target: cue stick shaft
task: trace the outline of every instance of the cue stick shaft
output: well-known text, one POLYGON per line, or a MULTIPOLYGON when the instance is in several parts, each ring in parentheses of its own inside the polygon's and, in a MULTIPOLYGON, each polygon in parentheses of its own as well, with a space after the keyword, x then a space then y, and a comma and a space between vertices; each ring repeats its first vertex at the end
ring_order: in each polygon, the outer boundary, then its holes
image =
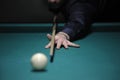
POLYGON ((50 56, 53 56, 54 52, 55 39, 56 27, 57 26, 56 21, 57 16, 55 15, 53 19, 53 22, 52 33, 51 45, 50 52, 50 56))

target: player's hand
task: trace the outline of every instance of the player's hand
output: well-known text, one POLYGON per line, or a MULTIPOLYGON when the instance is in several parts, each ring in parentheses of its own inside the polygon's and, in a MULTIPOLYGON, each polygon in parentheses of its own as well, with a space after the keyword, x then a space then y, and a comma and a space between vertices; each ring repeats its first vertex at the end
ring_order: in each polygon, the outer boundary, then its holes
MULTIPOLYGON (((56 48, 59 49, 62 47, 60 46, 64 46, 64 48, 68 48, 69 46, 74 47, 80 47, 80 45, 70 42, 66 37, 66 36, 58 33, 55 37, 55 40, 56 48)), ((51 46, 51 42, 50 42, 44 47, 46 48, 50 48, 51 46)), ((47 34, 48 39, 51 40, 52 36, 49 34, 47 34)))

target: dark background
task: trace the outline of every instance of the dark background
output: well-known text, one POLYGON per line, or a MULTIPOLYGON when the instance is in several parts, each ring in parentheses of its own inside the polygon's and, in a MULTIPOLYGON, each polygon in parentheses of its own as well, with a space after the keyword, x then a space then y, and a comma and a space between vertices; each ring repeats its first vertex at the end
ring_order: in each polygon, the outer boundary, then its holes
MULTIPOLYGON (((52 13, 48 11, 47 0, 0 0, 0 23, 43 23, 50 22, 52 21, 52 17, 53 17, 52 13)), ((120 22, 120 14, 119 10, 120 6, 119 0, 108 0, 105 4, 104 6, 103 13, 100 13, 98 18, 97 16, 96 22, 120 22)), ((62 21, 61 18, 60 21, 62 21)))

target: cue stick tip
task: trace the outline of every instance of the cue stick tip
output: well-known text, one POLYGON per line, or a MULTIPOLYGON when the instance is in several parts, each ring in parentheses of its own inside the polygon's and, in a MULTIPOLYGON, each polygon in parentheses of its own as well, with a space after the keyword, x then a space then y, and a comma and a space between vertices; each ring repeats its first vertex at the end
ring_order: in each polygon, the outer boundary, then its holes
POLYGON ((52 55, 50 55, 50 62, 53 63, 53 60, 54 56, 52 55))

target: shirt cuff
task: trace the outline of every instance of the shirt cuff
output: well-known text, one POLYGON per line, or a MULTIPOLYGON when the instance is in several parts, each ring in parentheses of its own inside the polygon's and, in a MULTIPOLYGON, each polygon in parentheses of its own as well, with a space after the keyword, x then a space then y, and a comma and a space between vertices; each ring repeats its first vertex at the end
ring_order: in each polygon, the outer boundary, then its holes
POLYGON ((74 31, 69 28, 66 28, 62 30, 63 31, 60 31, 66 33, 69 37, 69 41, 71 38, 72 40, 75 35, 74 31))
POLYGON ((64 32, 59 32, 58 34, 64 35, 65 36, 67 40, 71 40, 70 39, 69 35, 64 32))

